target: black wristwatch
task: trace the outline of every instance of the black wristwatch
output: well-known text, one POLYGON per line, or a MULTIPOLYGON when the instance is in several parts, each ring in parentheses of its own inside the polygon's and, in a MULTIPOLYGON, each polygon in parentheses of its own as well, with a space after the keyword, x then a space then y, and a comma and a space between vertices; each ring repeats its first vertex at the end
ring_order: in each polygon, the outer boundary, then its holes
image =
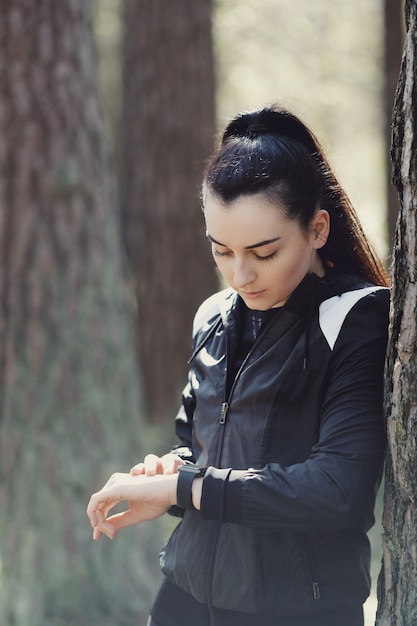
POLYGON ((177 495, 177 506, 181 508, 195 510, 192 500, 192 484, 194 479, 205 475, 207 468, 202 468, 192 464, 187 464, 179 466, 178 470, 177 495))

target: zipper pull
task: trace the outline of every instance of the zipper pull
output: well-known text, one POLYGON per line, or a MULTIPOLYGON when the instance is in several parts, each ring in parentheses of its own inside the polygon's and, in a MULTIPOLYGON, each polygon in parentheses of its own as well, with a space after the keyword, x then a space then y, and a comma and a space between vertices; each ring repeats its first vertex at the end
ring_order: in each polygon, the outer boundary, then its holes
POLYGON ((314 582, 313 585, 313 597, 315 600, 320 599, 320 593, 319 584, 316 582, 314 582))
POLYGON ((227 402, 223 402, 221 410, 220 419, 220 424, 224 424, 225 423, 228 410, 229 406, 227 402))

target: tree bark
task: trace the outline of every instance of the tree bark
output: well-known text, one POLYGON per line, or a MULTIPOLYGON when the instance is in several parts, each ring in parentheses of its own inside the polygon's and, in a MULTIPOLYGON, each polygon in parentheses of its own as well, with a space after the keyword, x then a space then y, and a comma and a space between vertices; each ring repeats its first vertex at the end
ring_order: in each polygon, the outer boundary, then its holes
POLYGON ((204 222, 200 208, 199 191, 204 165, 211 151, 214 131, 214 85, 211 34, 211 0, 179 0, 175 2, 136 0, 124 0, 123 72, 123 134, 121 187, 124 233, 138 305, 138 352, 144 378, 150 416, 156 423, 172 416, 185 380, 191 343, 191 323, 196 309, 203 299, 217 289, 217 279, 204 232, 204 222))
POLYGON ((417 576, 417 487, 416 483, 417 467, 417 397, 416 390, 417 368, 417 327, 416 323, 417 299, 417 245, 416 241, 417 177, 417 127, 416 122, 417 100, 416 75, 417 41, 417 4, 415 0, 406 0, 405 9, 407 32, 403 58, 393 115, 393 141, 392 152, 394 171, 393 179, 399 193, 400 209, 394 252, 391 324, 386 375, 386 406, 389 448, 387 458, 383 521, 383 562, 378 584, 379 603, 376 622, 378 626, 414 626, 417 622, 417 588, 415 583, 417 576))
POLYGON ((91 2, 87 0, 0 0, 0 255, 0 623, 4 626, 55 626, 68 623, 84 626, 138 623, 139 614, 149 604, 156 573, 143 565, 149 551, 157 552, 154 530, 145 526, 117 541, 117 549, 94 543, 85 512, 89 495, 114 469, 126 470, 141 458, 140 400, 132 339, 134 323, 127 290, 103 125, 96 83, 96 64, 91 33, 91 2))
MULTIPOLYGON (((385 63, 384 82, 384 109, 386 124, 385 132, 386 144, 386 154, 388 155, 390 151, 392 134, 392 111, 400 66, 404 40, 403 17, 403 0, 384 0, 384 30, 385 52, 384 59, 385 63)), ((399 203, 397 190, 392 181, 392 163, 387 156, 387 203, 388 239, 390 243, 390 249, 394 242, 396 225, 399 211, 399 203)))

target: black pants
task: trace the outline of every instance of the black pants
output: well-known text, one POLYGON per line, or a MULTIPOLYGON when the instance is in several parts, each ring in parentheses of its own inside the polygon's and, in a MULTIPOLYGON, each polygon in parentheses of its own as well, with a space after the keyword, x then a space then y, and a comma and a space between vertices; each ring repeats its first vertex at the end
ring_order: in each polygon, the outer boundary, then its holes
POLYGON ((211 623, 221 626, 263 626, 363 626, 363 610, 361 606, 336 613, 329 613, 307 617, 289 617, 265 615, 250 615, 213 608, 211 618, 207 606, 197 602, 194 598, 169 581, 165 579, 153 604, 147 626, 207 626, 211 623))
MULTIPOLYGON (((158 624, 153 620, 152 616, 149 616, 148 622, 147 622, 146 626, 164 626, 159 624, 158 624)), ((180 626, 181 626, 181 624, 177 625, 180 626)), ((336 623, 335 626, 338 626, 336 623)), ((259 625, 262 626, 262 624, 259 625)), ((197 624, 196 626, 198 626, 197 624)))

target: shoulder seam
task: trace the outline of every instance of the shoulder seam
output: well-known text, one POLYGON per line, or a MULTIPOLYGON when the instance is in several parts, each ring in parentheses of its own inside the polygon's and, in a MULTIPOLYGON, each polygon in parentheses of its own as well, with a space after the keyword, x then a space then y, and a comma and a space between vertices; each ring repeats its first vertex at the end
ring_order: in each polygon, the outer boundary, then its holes
POLYGON ((334 296, 322 302, 319 307, 319 324, 322 332, 331 350, 333 350, 335 344, 340 333, 341 329, 346 317, 352 308, 362 299, 367 296, 380 290, 387 290, 387 287, 377 286, 372 286, 358 289, 334 296))
POLYGON ((217 315, 220 315, 222 307, 227 299, 228 299, 235 293, 230 287, 212 295, 203 302, 198 309, 194 317, 192 333, 193 337, 200 331, 208 321, 217 315))

